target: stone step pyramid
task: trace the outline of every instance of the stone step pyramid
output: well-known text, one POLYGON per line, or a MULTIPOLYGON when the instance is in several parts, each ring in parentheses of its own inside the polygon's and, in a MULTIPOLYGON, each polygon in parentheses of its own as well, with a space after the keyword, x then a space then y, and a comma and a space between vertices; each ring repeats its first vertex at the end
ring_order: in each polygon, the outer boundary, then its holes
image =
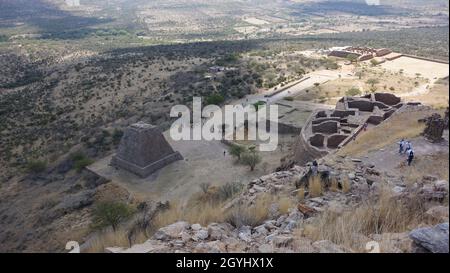
POLYGON ((174 151, 161 132, 156 126, 142 122, 137 123, 133 124, 126 129, 122 138, 117 153, 113 157, 111 161, 111 165, 128 171, 144 178, 158 170, 175 161, 184 159, 179 152, 174 151))

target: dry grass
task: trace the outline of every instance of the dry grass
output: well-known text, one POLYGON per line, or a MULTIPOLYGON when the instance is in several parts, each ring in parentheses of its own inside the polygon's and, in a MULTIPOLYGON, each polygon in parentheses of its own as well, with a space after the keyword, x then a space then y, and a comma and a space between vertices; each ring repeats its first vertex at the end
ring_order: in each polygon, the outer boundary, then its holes
MULTIPOLYGON (((218 223, 227 222, 237 227, 245 225, 256 226, 262 223, 270 217, 270 207, 275 204, 279 213, 284 214, 288 213, 289 208, 295 207, 295 201, 288 197, 280 197, 276 195, 268 194, 260 194, 251 206, 236 206, 224 211, 223 208, 225 201, 217 202, 217 198, 212 202, 209 196, 210 192, 194 195, 188 203, 184 205, 172 203, 170 208, 159 213, 153 218, 147 230, 142 231, 133 238, 132 244, 141 243, 148 239, 160 228, 169 225, 178 221, 185 221, 192 224, 197 223, 206 226, 214 222, 218 223)), ((115 232, 108 229, 101 233, 91 240, 89 248, 84 252, 104 252, 105 247, 119 246, 120 247, 129 247, 128 232, 123 226, 115 232)), ((213 190, 213 186, 209 189, 213 190)))
POLYGON ((224 222, 227 216, 223 211, 220 204, 204 203, 192 207, 182 206, 177 204, 173 205, 167 210, 163 212, 156 215, 152 222, 152 227, 156 230, 162 227, 169 225, 178 221, 185 221, 191 223, 198 223, 205 226, 213 222, 224 222))
MULTIPOLYGON (((126 231, 122 228, 114 232, 109 230, 101 233, 96 236, 96 237, 89 241, 89 247, 82 252, 88 253, 100 253, 104 252, 106 247, 111 247, 115 246, 120 247, 129 247, 129 243, 126 231)), ((145 238, 143 234, 140 235, 145 238)))
POLYGON ((310 197, 317 197, 321 196, 323 192, 323 188, 322 183, 320 176, 316 175, 317 176, 312 176, 309 178, 308 185, 309 193, 310 197))
POLYGON ((303 201, 304 201, 305 197, 305 189, 302 185, 302 187, 300 187, 297 193, 298 198, 300 202, 303 201))
POLYGON ((331 181, 331 183, 329 189, 330 191, 334 192, 338 192, 339 190, 339 184, 337 179, 335 178, 334 177, 331 181))
POLYGON ((280 197, 276 202, 278 203, 279 211, 281 214, 285 214, 288 213, 288 210, 293 207, 293 201, 291 198, 287 197, 280 197))
POLYGON ((419 111, 414 111, 395 114, 388 120, 378 126, 374 129, 369 130, 359 135, 356 140, 350 143, 337 152, 338 155, 349 156, 361 156, 373 150, 378 150, 386 146, 396 142, 400 139, 410 139, 420 135, 424 129, 425 124, 417 122, 419 119, 424 118, 436 111, 428 110, 421 110, 419 111), (370 150, 368 150, 369 146, 370 150))
POLYGON ((343 78, 332 80, 322 84, 318 87, 313 87, 309 88, 308 92, 301 92, 295 96, 295 100, 321 102, 327 104, 334 105, 343 96, 345 96, 347 91, 352 88, 356 88, 361 91, 361 95, 372 92, 372 85, 368 83, 368 80, 373 79, 379 79, 379 83, 373 84, 377 92, 404 93, 409 92, 415 88, 416 81, 420 85, 425 84, 426 80, 423 78, 412 78, 405 75, 401 75, 378 68, 369 68, 365 67, 361 79, 357 78, 343 78), (392 86, 395 89, 391 89, 392 86))
POLYGON ((419 101, 424 104, 427 105, 434 107, 432 108, 440 109, 444 109, 448 106, 449 98, 449 94, 448 89, 449 87, 448 82, 445 84, 439 83, 433 86, 428 93, 422 95, 410 97, 408 97, 408 100, 415 101, 419 101))
POLYGON ((260 194, 256 199, 253 205, 249 206, 238 206, 231 209, 228 213, 228 222, 233 225, 238 227, 243 225, 256 226, 262 224, 266 220, 270 218, 270 210, 272 205, 276 205, 280 214, 286 214, 290 208, 294 207, 295 203, 291 198, 287 197, 280 197, 275 195, 264 193, 266 194, 260 194))
POLYGON ((378 200, 368 200, 354 210, 338 214, 330 211, 326 211, 318 217, 311 223, 304 226, 296 233, 308 237, 314 241, 321 240, 329 240, 335 243, 349 247, 357 251, 364 251, 365 242, 361 241, 361 236, 355 236, 358 234, 366 236, 373 234, 405 232, 425 221, 426 221, 425 210, 423 203, 419 200, 400 200, 392 196, 390 191, 382 189, 378 200))
POLYGON ((346 176, 345 176, 342 181, 342 191, 343 193, 347 193, 350 192, 351 188, 351 183, 350 179, 346 176))

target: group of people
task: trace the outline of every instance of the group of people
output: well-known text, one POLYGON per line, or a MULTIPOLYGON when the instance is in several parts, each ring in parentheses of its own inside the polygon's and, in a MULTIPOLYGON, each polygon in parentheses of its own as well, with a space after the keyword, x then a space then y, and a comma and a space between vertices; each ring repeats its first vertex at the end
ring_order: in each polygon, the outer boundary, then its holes
POLYGON ((406 154, 408 166, 410 166, 414 158, 414 151, 411 142, 407 140, 403 139, 398 143, 399 145, 399 154, 406 154))

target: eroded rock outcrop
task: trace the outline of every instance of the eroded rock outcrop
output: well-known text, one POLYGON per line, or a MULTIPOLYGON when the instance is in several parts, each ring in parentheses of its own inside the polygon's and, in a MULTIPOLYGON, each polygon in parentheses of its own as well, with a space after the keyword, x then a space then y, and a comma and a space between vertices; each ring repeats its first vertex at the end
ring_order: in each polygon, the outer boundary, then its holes
POLYGON ((410 232, 409 236, 413 240, 416 247, 416 252, 421 252, 444 253, 449 253, 449 222, 445 223, 439 224, 433 227, 419 228, 414 230, 410 232))

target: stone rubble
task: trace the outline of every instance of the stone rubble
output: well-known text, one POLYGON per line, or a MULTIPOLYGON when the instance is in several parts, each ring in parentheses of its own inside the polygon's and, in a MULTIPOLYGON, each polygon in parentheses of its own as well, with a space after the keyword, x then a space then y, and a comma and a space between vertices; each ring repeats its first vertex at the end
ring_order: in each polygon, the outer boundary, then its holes
MULTIPOLYGON (((244 225, 239 227, 235 227, 228 223, 214 223, 204 226, 197 223, 177 222, 159 229, 151 238, 142 244, 135 245, 128 249, 113 247, 107 248, 106 251, 114 253, 142 252, 146 253, 159 252, 174 252, 178 253, 193 252, 201 253, 248 252, 257 252, 261 253, 276 252, 287 253, 291 252, 340 253, 356 251, 326 240, 313 241, 303 236, 298 234, 304 224, 310 224, 315 216, 326 210, 338 214, 351 210, 379 186, 382 174, 374 167, 352 159, 341 158, 342 162, 353 163, 345 168, 335 169, 328 168, 325 163, 321 162, 331 178, 336 178, 341 184, 344 178, 350 181, 352 190, 347 193, 329 190, 324 191, 322 196, 313 198, 308 196, 296 206, 290 208, 287 213, 281 214, 278 204, 273 204, 268 207, 269 218, 262 223, 253 227, 244 225), (371 184, 367 177, 372 177, 371 184)), ((382 252, 398 253, 403 252, 442 252, 446 246, 448 251, 448 223, 431 228, 417 229, 409 233, 394 233, 374 234, 367 236, 360 234, 354 234, 354 238, 361 242, 377 241, 382 252), (447 242, 442 238, 447 233, 447 242)), ((253 206, 258 197, 268 193, 283 196, 296 196, 298 192, 295 183, 308 173, 306 167, 295 166, 289 170, 276 172, 251 181, 243 192, 222 208, 226 210, 238 205, 253 206)), ((432 178, 424 178, 425 183, 407 187, 398 181, 394 181, 391 186, 391 190, 399 198, 421 198, 438 201, 448 196, 448 182, 432 178)), ((435 221, 448 221, 448 207, 440 206, 434 206, 427 211, 427 215, 435 221)))

